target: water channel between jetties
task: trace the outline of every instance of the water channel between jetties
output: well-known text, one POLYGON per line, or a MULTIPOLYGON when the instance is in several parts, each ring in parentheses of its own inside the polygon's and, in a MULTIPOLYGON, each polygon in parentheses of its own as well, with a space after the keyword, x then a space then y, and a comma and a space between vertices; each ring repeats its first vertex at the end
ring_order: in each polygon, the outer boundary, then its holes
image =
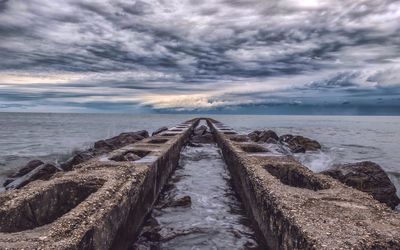
MULTIPOLYGON (((154 208, 145 223, 139 239, 131 249, 261 249, 265 249, 258 242, 250 221, 238 197, 233 189, 229 172, 218 147, 213 141, 206 143, 189 143, 181 152, 179 164, 167 183, 154 208)), ((205 135, 210 135, 206 130, 205 135)))

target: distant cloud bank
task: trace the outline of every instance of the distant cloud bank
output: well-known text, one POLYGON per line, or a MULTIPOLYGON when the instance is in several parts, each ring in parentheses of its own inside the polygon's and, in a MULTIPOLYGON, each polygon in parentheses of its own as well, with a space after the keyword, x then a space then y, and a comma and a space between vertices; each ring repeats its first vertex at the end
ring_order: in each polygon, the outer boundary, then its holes
POLYGON ((248 0, 149 0, 145 1, 111 0, 0 0, 0 111, 99 112, 181 112, 303 114, 400 114, 400 2, 396 0, 279 0, 274 1, 248 0))

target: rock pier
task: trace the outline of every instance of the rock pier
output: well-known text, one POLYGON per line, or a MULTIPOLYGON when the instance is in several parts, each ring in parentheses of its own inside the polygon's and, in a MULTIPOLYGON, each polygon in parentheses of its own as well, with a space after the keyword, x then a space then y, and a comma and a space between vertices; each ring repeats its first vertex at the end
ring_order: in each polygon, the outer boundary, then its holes
MULTIPOLYGON (((215 120, 206 118, 197 118, 182 123, 172 128, 162 128, 151 136, 109 151, 94 154, 88 160, 81 162, 61 171, 57 171, 45 179, 39 179, 25 184, 19 188, 0 193, 0 249, 126 249, 134 243, 137 238, 146 216, 152 208, 160 192, 177 165, 180 153, 191 137, 199 141, 215 141, 219 147, 233 179, 235 189, 264 241, 270 249, 400 249, 400 214, 377 200, 371 195, 344 184, 328 175, 314 173, 289 155, 272 153, 261 141, 276 142, 282 140, 271 132, 242 135, 225 125, 215 120), (205 120, 212 132, 206 135, 204 131, 192 133, 201 120, 205 120)), ((318 143, 302 137, 286 137, 282 141, 288 144, 289 150, 298 151, 298 143, 306 145, 301 150, 309 150, 320 147, 318 143)))

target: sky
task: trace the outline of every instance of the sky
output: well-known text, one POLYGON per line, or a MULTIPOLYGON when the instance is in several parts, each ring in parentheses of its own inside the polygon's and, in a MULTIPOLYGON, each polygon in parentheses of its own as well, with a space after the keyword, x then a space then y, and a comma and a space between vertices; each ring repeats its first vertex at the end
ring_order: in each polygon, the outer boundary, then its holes
POLYGON ((140 113, 214 113, 243 114, 342 114, 365 115, 400 115, 400 1, 389 0, 215 0, 38 0, 0 0, 0 112, 119 112, 140 113))

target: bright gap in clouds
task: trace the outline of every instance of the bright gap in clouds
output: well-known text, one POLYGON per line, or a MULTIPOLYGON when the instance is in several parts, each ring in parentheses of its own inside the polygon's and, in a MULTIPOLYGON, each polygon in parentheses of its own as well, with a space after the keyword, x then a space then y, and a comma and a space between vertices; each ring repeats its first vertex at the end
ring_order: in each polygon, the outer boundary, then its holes
POLYGON ((293 6, 300 7, 313 8, 317 8, 322 6, 328 2, 321 0, 303 0, 299 1, 291 0, 289 1, 293 6))
POLYGON ((314 112, 319 107, 338 110, 345 113, 361 110, 366 115, 370 109, 375 114, 400 109, 400 25, 400 2, 392 0, 358 1, 340 0, 270 1, 248 0, 165 1, 111 0, 95 1, 1 0, 0 7, 0 111, 51 109, 58 107, 63 110, 100 111, 105 109, 141 112, 155 111, 160 112, 226 112, 256 110, 259 114, 275 109, 281 112, 303 110, 314 112))

